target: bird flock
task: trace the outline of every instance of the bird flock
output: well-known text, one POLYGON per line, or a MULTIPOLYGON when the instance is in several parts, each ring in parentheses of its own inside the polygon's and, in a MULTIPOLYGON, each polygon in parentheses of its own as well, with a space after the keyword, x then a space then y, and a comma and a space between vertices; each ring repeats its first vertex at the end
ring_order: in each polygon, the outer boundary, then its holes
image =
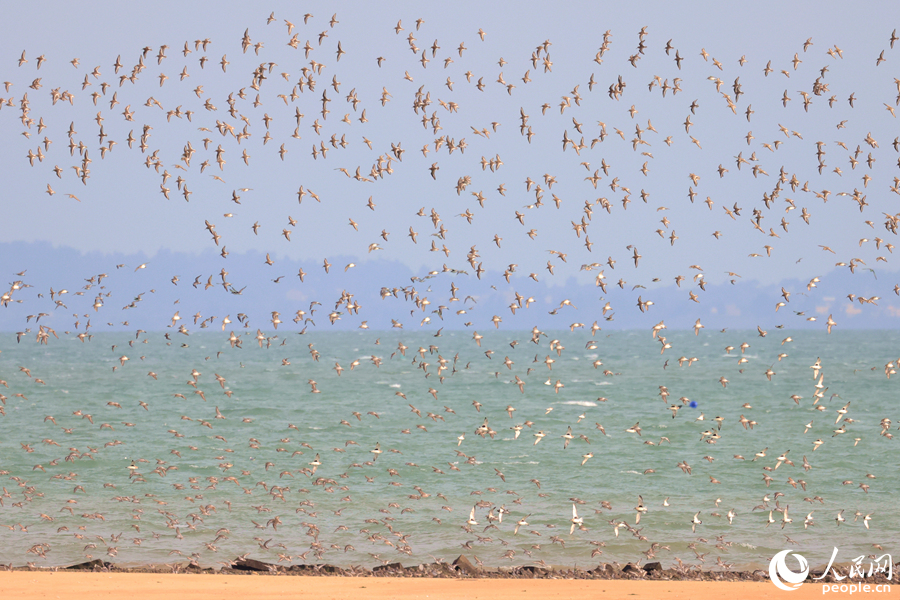
MULTIPOLYGON (((900 100, 896 30, 883 33, 883 51, 870 57, 820 39, 801 40, 792 56, 721 58, 652 30, 604 32, 589 56, 553 60, 564 40, 542 40, 521 55, 492 56, 491 31, 473 27, 452 40, 426 19, 400 20, 365 43, 341 35, 344 16, 271 15, 234 34, 123 50, 97 64, 30 48, 1 66, 0 127, 19 177, 33 187, 32 204, 63 210, 75 224, 111 190, 101 180, 128 175, 129 194, 176 220, 218 265, 212 273, 151 258, 138 265, 111 260, 95 273, 67 273, 49 287, 32 282, 49 265, 31 264, 27 255, 0 259, 13 281, 0 297, 0 323, 9 333, 0 348, 0 472, 6 480, 0 500, 0 541, 25 552, 5 556, 10 565, 54 566, 77 557, 233 566, 232 529, 260 546, 242 555, 289 564, 345 561, 348 552, 386 565, 444 549, 420 528, 435 527, 483 565, 561 562, 569 555, 596 560, 621 537, 636 544, 623 560, 673 560, 679 568, 733 568, 729 527, 744 520, 777 532, 776 547, 803 531, 840 527, 879 532, 881 514, 828 503, 831 483, 815 479, 816 451, 825 444, 850 454, 865 439, 892 457, 895 414, 874 415, 872 400, 854 395, 851 385, 829 394, 829 361, 799 364, 790 349, 839 331, 845 319, 864 311, 890 312, 892 254, 900 220, 892 198, 900 193, 900 145, 895 119, 900 100), (654 392, 651 421, 681 421, 684 429, 647 435, 647 418, 607 436, 606 401, 579 384, 631 375, 628 358, 604 359, 617 316, 640 318, 639 354, 655 365, 635 375, 654 392), (792 410, 775 435, 750 401, 734 395, 718 416, 698 414, 695 392, 658 382, 703 360, 702 341, 725 353, 729 367, 706 382, 727 395, 733 382, 752 379, 765 391, 792 372, 809 380, 790 393, 767 391, 792 410), (707 330, 704 296, 711 281, 737 290, 744 273, 801 273, 803 258, 823 269, 772 298, 766 323, 739 322, 740 335, 707 330), (644 490, 615 505, 604 494, 574 498, 551 471, 535 478, 502 466, 500 443, 515 443, 537 461, 548 445, 571 477, 604 479, 604 455, 626 451, 644 490), (664 517, 675 502, 644 457, 673 445, 665 467, 688 478, 703 460, 704 485, 742 496, 742 505, 692 502, 674 522, 664 517), (255 395, 249 374, 295 388, 310 411, 305 425, 243 416, 239 396, 255 395), (42 361, 103 355, 102 387, 115 395, 91 408, 59 392, 72 376, 42 361), (681 311, 697 309, 686 336, 668 335, 661 286, 674 286, 681 311), (816 295, 835 269, 847 270, 858 283, 842 305, 816 295), (844 61, 874 65, 881 87, 849 88, 844 61), (413 280, 399 281, 378 255, 417 266, 413 280), (147 308, 163 290, 178 297, 163 320, 147 308), (382 368, 406 377, 403 388, 376 392, 382 368), (358 352, 331 333, 342 327, 363 332, 358 352), (135 455, 128 445, 142 435, 160 454, 135 455), (264 256, 250 270, 231 267, 237 255, 264 256), (363 289, 366 269, 381 269, 379 289, 363 289), (309 431, 319 413, 334 416, 324 433, 309 431), (715 471, 727 461, 738 463, 742 479, 715 471), (590 359, 573 364, 567 345, 584 348, 590 359), (102 463, 104 483, 78 474, 102 463), (380 512, 364 515, 352 509, 363 498, 380 512), (45 355, 37 351, 61 346, 81 354, 45 355), (572 283, 590 289, 590 299, 576 301, 572 283), (134 549, 144 544, 159 551, 148 560, 134 549), (292 191, 260 193, 275 181, 292 191), (417 456, 441 455, 441 465, 423 463, 417 456), (740 452, 717 453, 727 438, 740 452), (746 351, 768 343, 760 361, 746 351), (217 349, 196 354, 197 338, 217 349), (400 431, 379 424, 386 412, 400 431), (502 381, 508 391, 481 393, 502 381), (718 557, 705 565, 704 545, 718 557)), ((870 490, 897 493, 881 473, 867 472, 847 481, 865 507, 870 490)), ((889 395, 900 360, 897 353, 868 368, 876 391, 889 395)), ((882 530, 875 547, 897 534, 882 530)), ((288 409, 270 400, 271 415, 288 409)))

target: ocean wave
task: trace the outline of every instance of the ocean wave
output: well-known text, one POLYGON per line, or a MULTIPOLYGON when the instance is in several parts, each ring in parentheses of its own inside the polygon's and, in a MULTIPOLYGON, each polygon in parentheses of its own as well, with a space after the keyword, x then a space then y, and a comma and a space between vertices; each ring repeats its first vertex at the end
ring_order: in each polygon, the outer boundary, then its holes
POLYGON ((613 385, 613 383, 608 381, 600 381, 598 382, 591 382, 596 386, 604 386, 613 385))
POLYGON ((559 403, 565 405, 574 405, 586 407, 591 407, 598 406, 597 402, 589 401, 567 401, 559 403))

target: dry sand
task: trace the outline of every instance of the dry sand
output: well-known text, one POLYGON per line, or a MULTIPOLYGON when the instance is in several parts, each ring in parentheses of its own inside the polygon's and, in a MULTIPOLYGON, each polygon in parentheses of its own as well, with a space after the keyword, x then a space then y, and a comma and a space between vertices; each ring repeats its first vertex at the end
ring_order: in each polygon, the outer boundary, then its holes
MULTIPOLYGON (((780 591, 768 582, 710 582, 676 581, 474 579, 311 577, 295 576, 117 573, 88 573, 16 571, 0 573, 0 599, 36 599, 95 600, 134 598, 175 600, 224 599, 247 600, 284 598, 349 599, 428 599, 433 600, 480 599, 499 600, 533 598, 548 599, 574 599, 611 598, 659 600, 678 598, 697 600, 752 598, 760 600, 768 598, 806 599, 823 597, 821 584, 808 583, 793 592, 780 591)), ((873 595, 878 598, 900 597, 900 586, 894 586, 892 593, 873 595)), ((843 596, 847 594, 834 593, 825 596, 843 596)))

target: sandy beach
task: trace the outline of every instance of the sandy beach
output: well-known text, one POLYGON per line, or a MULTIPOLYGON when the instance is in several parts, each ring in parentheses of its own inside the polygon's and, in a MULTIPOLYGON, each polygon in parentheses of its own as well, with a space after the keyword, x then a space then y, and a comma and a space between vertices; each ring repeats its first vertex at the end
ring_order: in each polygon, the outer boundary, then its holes
MULTIPOLYGON (((265 599, 288 598, 349 599, 425 598, 442 600, 490 598, 496 600, 519 598, 625 598, 639 600, 682 598, 705 600, 727 595, 733 598, 779 598, 789 595, 767 582, 706 582, 684 581, 453 579, 414 578, 285 577, 252 575, 238 576, 177 574, 36 572, 19 571, 0 574, 0 592, 4 598, 20 600, 63 598, 70 600, 96 600, 135 596, 148 599, 176 597, 185 600, 213 598, 252 598, 265 599)), ((809 583, 790 593, 790 599, 822 597, 822 585, 809 583)), ((900 586, 893 592, 879 597, 895 597, 900 595, 900 586)))

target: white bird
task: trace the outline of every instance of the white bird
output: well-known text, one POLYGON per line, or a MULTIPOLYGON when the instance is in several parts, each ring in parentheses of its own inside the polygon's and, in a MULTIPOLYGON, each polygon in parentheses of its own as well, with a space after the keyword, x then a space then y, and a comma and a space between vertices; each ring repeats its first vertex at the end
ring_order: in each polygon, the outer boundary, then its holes
POLYGON ((784 528, 786 524, 794 522, 793 521, 793 519, 789 518, 788 513, 789 505, 785 506, 784 510, 782 512, 782 529, 784 528))
POLYGON ((576 526, 581 527, 583 524, 583 518, 578 516, 576 504, 573 503, 572 508, 572 517, 570 520, 571 525, 570 530, 570 535, 575 531, 576 526))
POLYGON ((527 518, 531 515, 527 515, 518 521, 517 520, 516 526, 514 530, 514 535, 518 535, 517 534, 520 527, 523 527, 528 525, 527 518))

